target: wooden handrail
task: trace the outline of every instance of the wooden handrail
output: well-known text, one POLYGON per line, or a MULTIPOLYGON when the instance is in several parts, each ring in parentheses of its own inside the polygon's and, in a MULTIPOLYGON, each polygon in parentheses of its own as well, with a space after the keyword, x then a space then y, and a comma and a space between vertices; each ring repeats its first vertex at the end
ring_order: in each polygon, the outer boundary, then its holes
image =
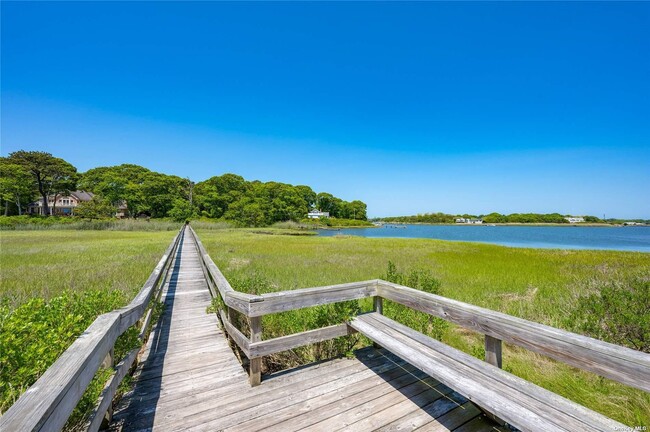
POLYGON ((586 370, 630 386, 650 392, 650 355, 645 353, 585 336, 515 317, 505 314, 385 281, 379 281, 379 295, 383 297, 422 312, 436 316, 492 338, 508 342, 547 356, 580 369, 586 370))
MULTIPOLYGON (((126 307, 100 315, 20 398, 14 403, 0 419, 0 431, 57 431, 61 430, 79 401, 88 385, 113 349, 117 338, 142 317, 156 291, 161 288, 183 233, 182 227, 172 241, 139 293, 126 307)), ((117 371, 113 376, 124 374, 125 367, 118 365, 117 371)), ((136 358, 130 352, 127 357, 132 363, 136 358)), ((103 417, 105 411, 95 413, 103 417)), ((109 407, 105 401, 104 406, 109 407)))
MULTIPOLYGON (((436 316, 484 335, 486 339, 486 361, 500 368, 502 354, 501 341, 505 341, 550 357, 567 364, 642 390, 650 391, 650 355, 634 350, 476 306, 382 280, 374 280, 319 287, 269 293, 255 296, 238 292, 232 289, 211 259, 192 230, 207 270, 211 276, 229 289, 219 291, 225 295, 225 304, 250 318, 261 317, 265 315, 338 302, 373 297, 375 311, 382 312, 382 299, 394 301, 415 310, 436 316)), ((226 331, 249 358, 256 358, 345 335, 351 332, 340 325, 298 333, 269 340, 250 341, 230 322, 226 313, 221 313, 220 317, 224 323, 226 331)))

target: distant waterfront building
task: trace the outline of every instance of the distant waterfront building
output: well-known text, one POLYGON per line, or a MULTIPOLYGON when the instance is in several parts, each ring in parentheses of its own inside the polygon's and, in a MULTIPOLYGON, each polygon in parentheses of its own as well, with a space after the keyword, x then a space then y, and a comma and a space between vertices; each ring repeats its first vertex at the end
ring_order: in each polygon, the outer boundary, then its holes
POLYGON ((570 223, 581 223, 585 221, 583 217, 565 217, 565 221, 566 220, 570 223))
POLYGON ((482 224, 484 220, 480 219, 460 218, 456 218, 455 221, 458 224, 482 224))
MULTIPOLYGON (((74 215, 74 210, 80 203, 89 201, 93 198, 94 194, 90 192, 82 191, 78 190, 70 193, 69 195, 63 196, 52 196, 48 197, 48 206, 52 215, 59 215, 70 216, 74 215)), ((44 211, 43 198, 29 205, 28 210, 29 213, 35 215, 44 215, 44 211)))
POLYGON ((329 212, 323 212, 319 210, 312 210, 308 212, 308 218, 313 219, 318 219, 324 217, 329 217, 329 212))

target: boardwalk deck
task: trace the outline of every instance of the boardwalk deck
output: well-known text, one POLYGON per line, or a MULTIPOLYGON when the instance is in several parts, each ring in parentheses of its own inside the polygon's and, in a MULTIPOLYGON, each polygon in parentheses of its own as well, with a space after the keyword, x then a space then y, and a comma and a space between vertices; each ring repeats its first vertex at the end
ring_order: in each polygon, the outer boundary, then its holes
POLYGON ((268 430, 287 431, 299 430, 326 431, 346 430, 361 431, 379 430, 474 431, 496 430, 495 426, 473 404, 387 351, 369 348, 358 351, 355 358, 328 361, 265 377, 262 386, 250 387, 247 375, 230 348, 214 314, 206 314, 211 298, 191 236, 186 235, 177 253, 173 270, 163 292, 166 308, 144 351, 142 360, 134 377, 134 389, 125 395, 117 408, 110 427, 112 431, 176 430, 215 431, 219 430, 248 431, 268 430))

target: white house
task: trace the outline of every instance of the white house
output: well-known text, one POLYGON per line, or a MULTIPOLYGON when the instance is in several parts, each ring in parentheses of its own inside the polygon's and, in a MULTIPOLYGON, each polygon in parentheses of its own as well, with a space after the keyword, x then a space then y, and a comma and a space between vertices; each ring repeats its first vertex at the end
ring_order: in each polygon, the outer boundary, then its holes
POLYGON ((482 224, 484 220, 480 219, 458 218, 457 219, 456 217, 455 222, 458 224, 482 224))
POLYGON ((583 217, 565 217, 565 221, 566 220, 570 223, 581 223, 585 221, 583 217))
POLYGON ((329 212, 323 212, 319 210, 315 210, 315 209, 308 212, 308 218, 313 219, 318 219, 322 217, 329 217, 329 212))

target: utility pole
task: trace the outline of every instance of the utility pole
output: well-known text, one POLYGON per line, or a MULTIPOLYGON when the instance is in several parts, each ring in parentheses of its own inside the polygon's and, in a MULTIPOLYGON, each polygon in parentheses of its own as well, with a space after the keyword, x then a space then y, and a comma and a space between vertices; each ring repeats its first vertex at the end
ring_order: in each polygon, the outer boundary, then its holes
POLYGON ((187 176, 186 180, 188 181, 188 193, 190 206, 192 206, 193 202, 193 192, 194 182, 192 182, 187 176))

